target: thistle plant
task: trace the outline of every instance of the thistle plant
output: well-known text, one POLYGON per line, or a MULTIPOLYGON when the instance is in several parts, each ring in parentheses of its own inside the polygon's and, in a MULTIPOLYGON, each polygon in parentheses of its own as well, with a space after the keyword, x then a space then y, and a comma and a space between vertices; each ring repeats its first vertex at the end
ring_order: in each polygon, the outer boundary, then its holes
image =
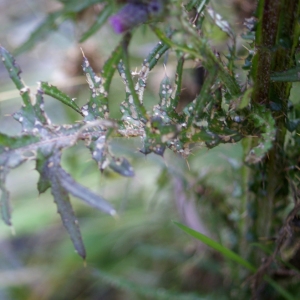
MULTIPOLYGON (((86 254, 78 223, 71 205, 69 195, 73 195, 93 207, 113 216, 117 215, 116 209, 107 200, 78 183, 61 167, 61 155, 65 149, 73 146, 79 141, 83 141, 101 172, 108 168, 123 176, 134 177, 134 170, 127 158, 116 156, 109 148, 110 141, 116 137, 141 137, 142 147, 137 150, 146 155, 152 153, 163 156, 166 151, 172 151, 187 160, 195 145, 209 148, 228 143, 242 143, 244 154, 242 195, 240 201, 240 217, 235 226, 239 242, 235 249, 229 250, 180 224, 181 228, 248 270, 240 279, 248 278, 252 285, 254 297, 262 299, 264 290, 270 286, 281 296, 291 300, 291 295, 274 280, 276 274, 283 270, 296 258, 290 256, 286 262, 278 261, 278 255, 294 236, 294 228, 298 227, 299 195, 298 152, 299 148, 299 102, 291 104, 289 100, 292 82, 299 81, 299 30, 300 3, 295 0, 258 1, 255 17, 247 20, 243 43, 248 52, 242 59, 238 55, 236 32, 210 5, 209 0, 195 0, 187 1, 169 0, 126 1, 123 7, 116 9, 114 1, 61 1, 64 8, 49 15, 27 41, 16 50, 17 54, 29 49, 38 41, 44 32, 88 7, 100 2, 104 5, 96 21, 80 40, 85 41, 107 22, 117 34, 123 34, 121 41, 104 64, 101 74, 96 75, 82 49, 82 66, 90 91, 90 97, 87 103, 81 107, 72 99, 56 87, 41 81, 34 96, 21 77, 21 70, 11 53, 4 48, 0 48, 1 59, 23 100, 23 105, 12 117, 22 125, 22 132, 15 137, 0 133, 0 167, 1 210, 3 221, 12 227, 9 191, 5 185, 7 174, 28 160, 35 160, 39 175, 38 188, 40 194, 50 189, 64 225, 79 255, 85 259, 86 254), (129 61, 129 45, 136 28, 144 24, 157 36, 157 44, 145 58, 139 71, 133 73, 129 61), (200 63, 207 72, 201 91, 181 112, 178 108, 183 87, 183 71, 187 62, 200 63), (161 82, 155 105, 148 111, 144 104, 144 96, 149 74, 162 60, 167 65, 167 55, 173 55, 177 62, 174 81, 166 74, 161 82), (78 114, 79 121, 74 124, 57 125, 52 124, 44 109, 44 95, 48 95, 68 106, 78 114), (113 120, 110 116, 108 94, 113 87, 111 81, 116 72, 124 84, 125 98, 120 107, 122 118, 113 120), (227 35, 230 45, 224 55, 215 52, 205 34, 204 22, 211 24, 227 35), (249 250, 249 244, 259 241, 260 236, 266 239, 276 238, 274 245, 264 264, 260 263, 262 257, 254 250, 249 250), (237 79, 243 68, 246 75, 244 80, 237 79), (294 206, 284 215, 292 201, 294 206), (237 63, 243 59, 243 67, 237 63)), ((299 276, 298 270, 292 267, 291 276, 299 276)))

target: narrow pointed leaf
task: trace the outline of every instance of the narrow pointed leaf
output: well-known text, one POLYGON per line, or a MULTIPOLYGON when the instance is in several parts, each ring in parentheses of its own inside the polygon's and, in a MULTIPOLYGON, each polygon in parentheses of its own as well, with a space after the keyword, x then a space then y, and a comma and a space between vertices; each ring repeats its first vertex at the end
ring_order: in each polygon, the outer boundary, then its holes
POLYGON ((72 207, 70 201, 68 193, 65 189, 61 184, 59 179, 54 172, 51 172, 51 192, 54 197, 54 200, 56 204, 58 209, 58 213, 60 214, 62 221, 70 236, 74 246, 77 252, 83 259, 86 257, 86 253, 78 223, 72 207))
POLYGON ((114 50, 110 56, 105 63, 102 70, 103 76, 105 79, 104 85, 104 89, 107 93, 109 90, 109 89, 111 82, 113 76, 117 68, 117 64, 118 64, 122 56, 122 50, 123 52, 122 45, 122 41, 114 50))
POLYGON ((227 258, 230 259, 243 266, 252 272, 256 272, 256 268, 251 264, 247 261, 245 260, 234 252, 215 241, 211 239, 205 235, 190 228, 184 225, 177 222, 173 223, 188 234, 212 248, 227 258))
POLYGON ((57 167, 55 173, 56 171, 56 175, 59 180, 61 186, 69 193, 85 202, 91 206, 96 208, 106 213, 111 215, 115 215, 116 213, 115 209, 112 207, 113 206, 100 196, 94 193, 85 187, 76 182, 69 174, 60 167, 57 167))
MULTIPOLYGON (((256 272, 256 268, 254 266, 237 254, 219 243, 211 239, 205 235, 177 222, 173 223, 188 234, 215 250, 221 254, 225 257, 239 264, 247 269, 252 272, 256 272)), ((295 300, 295 298, 287 291, 280 286, 273 280, 269 277, 264 275, 264 279, 275 289, 286 299, 291 300, 295 300)))
POLYGON ((57 29, 60 24, 62 20, 59 18, 62 14, 61 10, 56 12, 48 14, 48 17, 38 26, 36 28, 25 42, 16 49, 14 53, 17 55, 29 50, 33 47, 40 41, 44 39, 50 32, 57 29))
POLYGON ((90 27, 88 31, 85 32, 82 36, 80 40, 81 43, 85 41, 94 34, 101 28, 113 11, 113 6, 109 4, 107 4, 97 17, 97 19, 95 23, 90 27))
POLYGON ((40 194, 45 192, 47 189, 51 187, 50 175, 49 166, 49 156, 53 153, 49 152, 47 156, 44 149, 44 151, 40 150, 39 149, 37 153, 36 164, 36 170, 39 172, 40 176, 37 185, 38 191, 40 194))

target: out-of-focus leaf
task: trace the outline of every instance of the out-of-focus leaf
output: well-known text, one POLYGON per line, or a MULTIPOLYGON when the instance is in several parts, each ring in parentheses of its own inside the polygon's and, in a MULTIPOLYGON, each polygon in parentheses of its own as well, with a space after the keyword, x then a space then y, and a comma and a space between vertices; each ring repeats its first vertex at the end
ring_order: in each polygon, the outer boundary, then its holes
POLYGON ((0 166, 7 168, 15 168, 24 162, 26 158, 23 153, 28 146, 28 150, 30 150, 29 146, 34 144, 40 141, 40 138, 36 136, 26 135, 15 137, 11 137, 4 134, 0 132, 0 166))
POLYGON ((80 109, 76 103, 72 99, 57 88, 58 87, 53 86, 46 82, 40 82, 40 89, 43 93, 52 97, 56 99, 75 110, 77 112, 81 114, 82 116, 82 113, 80 109))
POLYGON ((252 272, 256 272, 256 268, 251 264, 240 256, 236 254, 236 253, 225 247, 219 243, 211 239, 205 235, 190 228, 184 225, 177 222, 173 223, 188 234, 212 248, 220 253, 227 258, 230 259, 243 266, 252 272))
POLYGON ((28 135, 16 136, 9 136, 2 133, 0 133, 0 154, 7 150, 12 149, 16 149, 22 147, 38 142, 40 139, 39 137, 27 134, 28 135), (5 149, 6 147, 9 148, 9 149, 5 149))
POLYGON ((276 72, 271 75, 271 80, 275 82, 296 82, 300 81, 300 65, 298 65, 298 66, 282 72, 276 72))
POLYGON ((182 86, 183 67, 184 63, 184 58, 183 56, 178 59, 178 60, 175 77, 175 85, 176 89, 175 94, 172 98, 171 96, 171 102, 168 108, 168 114, 173 118, 178 118, 176 111, 180 98, 182 86))
MULTIPOLYGON (((256 271, 256 268, 250 263, 234 252, 215 241, 211 239, 205 235, 177 222, 173 223, 188 234, 215 250, 221 254, 228 259, 232 260, 235 262, 248 269, 249 271, 254 272, 256 271)), ((269 277, 264 275, 264 279, 286 299, 291 300, 295 300, 295 298, 287 291, 279 285, 273 280, 269 277)))
POLYGON ((101 28, 113 11, 113 6, 109 4, 107 4, 103 10, 100 13, 97 18, 96 22, 90 27, 88 31, 85 32, 82 36, 80 40, 80 42, 84 42, 86 40, 94 34, 101 28))
POLYGON ((11 216, 10 197, 9 191, 7 190, 5 186, 6 176, 8 172, 7 168, 6 168, 3 166, 1 166, 0 175, 0 184, 1 196, 0 201, 1 213, 3 221, 9 226, 11 226, 12 225, 11 220, 11 216))
POLYGON ((186 6, 186 9, 189 11, 193 9, 194 8, 196 8, 198 14, 199 14, 204 10, 206 6, 209 2, 209 0, 191 0, 191 2, 190 0, 186 6))
POLYGON ((160 288, 158 289, 148 288, 144 286, 139 285, 124 279, 125 278, 120 278, 98 269, 94 271, 95 277, 100 279, 112 286, 118 289, 129 291, 141 296, 142 297, 147 299, 168 300, 170 299, 175 300, 203 300, 208 298, 204 298, 196 294, 192 293, 182 293, 171 291, 164 289, 160 288))
POLYGON ((37 154, 36 163, 36 170, 39 172, 40 176, 37 185, 38 191, 40 194, 45 192, 47 189, 51 187, 51 184, 49 170, 49 165, 48 167, 49 162, 48 160, 50 155, 52 154, 51 152, 47 155, 44 148, 44 150, 38 150, 37 154))
POLYGON ((21 45, 15 50, 15 54, 18 55, 24 52, 29 50, 48 35, 51 31, 56 30, 62 21, 63 21, 61 17, 62 15, 62 11, 59 11, 48 14, 47 18, 38 26, 36 28, 31 34, 29 38, 21 45))
POLYGON ((242 109, 246 107, 247 107, 251 100, 251 96, 252 94, 253 88, 249 88, 243 95, 238 108, 241 109, 242 109))
POLYGON ((103 67, 102 74, 103 72, 103 77, 105 78, 105 82, 103 83, 104 89, 107 93, 108 92, 111 82, 113 76, 117 68, 117 65, 120 60, 122 56, 122 50, 123 52, 122 45, 122 40, 121 42, 114 50, 110 56, 106 61, 103 67))
POLYGON ((275 125, 275 121, 272 115, 271 111, 266 110, 266 108, 262 106, 257 106, 253 110, 249 118, 253 123, 253 125, 261 131, 261 135, 258 141, 258 145, 252 149, 249 153, 246 158, 246 162, 251 163, 249 164, 255 163, 253 164, 260 162, 264 157, 267 152, 272 148, 275 137, 276 132, 275 125))
POLYGON ((134 171, 131 165, 127 159, 123 157, 119 158, 116 158, 114 156, 110 162, 109 167, 115 171, 116 172, 123 176, 129 177, 133 177, 134 175, 134 171))
POLYGON ((228 22, 223 19, 220 14, 216 13, 213 9, 209 7, 208 9, 207 7, 207 11, 210 16, 214 22, 216 26, 217 26, 224 32, 232 39, 234 39, 234 35, 232 30, 228 22))
POLYGON ((71 0, 69 1, 64 1, 65 5, 62 11, 64 13, 71 13, 69 12, 75 13, 79 12, 95 4, 100 3, 106 1, 104 0, 95 0, 77 1, 71 0))

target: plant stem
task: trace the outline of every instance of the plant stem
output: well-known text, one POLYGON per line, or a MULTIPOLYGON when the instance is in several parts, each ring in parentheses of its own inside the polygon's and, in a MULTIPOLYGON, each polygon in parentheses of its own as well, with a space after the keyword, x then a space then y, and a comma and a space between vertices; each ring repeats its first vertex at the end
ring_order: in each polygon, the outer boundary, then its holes
MULTIPOLYGON (((258 6, 258 18, 259 22, 256 34, 256 41, 257 53, 253 68, 254 82, 253 102, 258 104, 263 105, 272 110, 272 114, 276 124, 276 135, 273 147, 267 154, 260 166, 256 167, 254 174, 254 178, 263 177, 260 181, 256 180, 257 191, 255 197, 256 210, 258 214, 255 227, 256 235, 269 238, 275 234, 275 231, 280 221, 278 215, 275 214, 275 208, 287 206, 289 189, 286 174, 287 161, 284 150, 284 143, 286 131, 286 125, 287 105, 291 87, 291 84, 287 82, 271 82, 270 75, 276 71, 283 71, 295 65, 294 58, 295 50, 299 37, 298 21, 300 5, 298 0, 260 0, 258 6)), ((256 141, 254 138, 252 147, 256 141)))

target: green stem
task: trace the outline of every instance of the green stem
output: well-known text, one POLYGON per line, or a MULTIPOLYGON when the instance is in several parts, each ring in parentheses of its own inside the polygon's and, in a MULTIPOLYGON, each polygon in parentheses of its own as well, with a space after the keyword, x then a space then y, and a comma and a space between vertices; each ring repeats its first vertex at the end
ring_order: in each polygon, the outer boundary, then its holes
MULTIPOLYGON (((298 21, 300 5, 298 0, 260 0, 258 6, 258 19, 259 21, 256 34, 256 40, 257 54, 253 66, 254 81, 253 102, 258 104, 267 106, 268 109, 272 109, 272 115, 276 123, 276 136, 272 148, 267 154, 260 166, 256 167, 254 174, 254 179, 260 177, 264 178, 256 181, 257 189, 255 193, 255 200, 256 210, 258 214, 255 226, 257 236, 261 236, 269 238, 275 234, 276 227, 280 226, 281 220, 275 212, 275 208, 280 206, 284 208, 288 203, 288 183, 286 177, 286 173, 287 161, 284 150, 284 143, 286 131, 286 125, 287 105, 291 87, 291 84, 287 82, 270 82, 271 73, 283 71, 295 65, 294 56, 299 37, 298 21)), ((255 145, 256 140, 253 139, 252 149, 255 145)))

